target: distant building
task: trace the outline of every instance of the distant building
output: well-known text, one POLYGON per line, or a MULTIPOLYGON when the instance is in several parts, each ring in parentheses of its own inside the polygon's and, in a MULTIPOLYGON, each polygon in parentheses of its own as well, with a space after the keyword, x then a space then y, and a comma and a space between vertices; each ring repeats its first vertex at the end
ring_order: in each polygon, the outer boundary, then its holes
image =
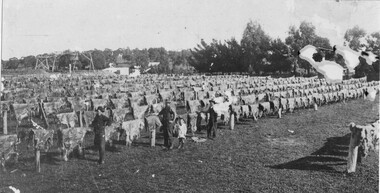
POLYGON ((161 63, 159 62, 149 62, 148 65, 148 67, 152 67, 157 66, 161 63))
POLYGON ((110 67, 105 69, 103 69, 103 71, 114 72, 112 73, 123 75, 128 75, 130 74, 130 70, 131 66, 127 64, 123 64, 115 65, 110 64, 110 67))
POLYGON ((110 67, 103 70, 104 71, 113 72, 113 73, 122 75, 139 76, 140 74, 140 67, 136 66, 134 67, 131 62, 122 58, 122 54, 119 54, 116 59, 116 64, 112 63, 109 64, 110 67))

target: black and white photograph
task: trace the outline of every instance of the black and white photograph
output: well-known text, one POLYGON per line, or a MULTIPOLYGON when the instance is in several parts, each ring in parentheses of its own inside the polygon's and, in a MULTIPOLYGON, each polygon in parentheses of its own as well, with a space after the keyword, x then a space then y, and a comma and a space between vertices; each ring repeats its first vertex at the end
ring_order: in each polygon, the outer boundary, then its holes
POLYGON ((237 192, 272 193, 379 193, 380 67, 380 0, 1 0, 0 77, 0 193, 129 193, 136 192, 233 193, 237 192))

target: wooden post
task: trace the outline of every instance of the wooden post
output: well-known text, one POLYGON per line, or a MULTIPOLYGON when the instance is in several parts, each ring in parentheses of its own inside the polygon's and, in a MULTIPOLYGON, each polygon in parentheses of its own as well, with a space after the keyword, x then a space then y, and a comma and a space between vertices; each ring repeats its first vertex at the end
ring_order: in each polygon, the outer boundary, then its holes
POLYGON ((278 118, 282 118, 282 108, 279 108, 278 113, 278 118))
MULTIPOLYGON (((94 73, 95 71, 95 69, 93 61, 91 52, 89 53, 90 59, 90 65, 92 68, 94 73)), ((89 70, 90 70, 90 69, 89 68, 89 70)))
POLYGON ((41 108, 42 114, 45 121, 46 127, 47 125, 47 130, 49 128, 49 124, 46 116, 45 111, 42 107, 42 102, 39 103, 39 104, 41 108))
POLYGON ((7 129, 7 111, 3 111, 3 134, 6 135, 8 134, 7 129))
POLYGON ((79 114, 79 119, 80 127, 83 127, 82 112, 80 109, 79 114))
MULTIPOLYGON (((78 145, 78 152, 80 157, 81 155, 81 158, 85 158, 85 153, 84 152, 83 145, 81 144, 78 145)), ((112 141, 111 139, 110 141, 112 141)))
POLYGON ((351 127, 350 125, 351 133, 349 148, 349 151, 347 165, 347 172, 350 173, 355 172, 357 163, 358 151, 358 145, 355 143, 357 142, 359 137, 360 137, 359 133, 357 132, 355 127, 351 127))
POLYGON ((52 68, 52 72, 56 71, 55 70, 55 67, 56 57, 54 54, 54 58, 52 68))
POLYGON ((40 165, 40 151, 39 149, 35 147, 35 160, 36 172, 40 173, 41 170, 40 165))
POLYGON ((45 68, 48 72, 49 70, 49 65, 48 58, 45 58, 46 65, 45 68))
POLYGON ((151 147, 155 147, 155 143, 156 133, 156 129, 152 129, 154 130, 150 131, 151 135, 151 147))
POLYGON ((253 114, 253 120, 257 122, 257 118, 254 112, 253 114))
POLYGON ((314 103, 314 110, 317 111, 318 109, 318 107, 316 103, 314 103))
POLYGON ((233 130, 234 130, 235 122, 235 117, 234 113, 231 113, 230 118, 230 129, 233 130))

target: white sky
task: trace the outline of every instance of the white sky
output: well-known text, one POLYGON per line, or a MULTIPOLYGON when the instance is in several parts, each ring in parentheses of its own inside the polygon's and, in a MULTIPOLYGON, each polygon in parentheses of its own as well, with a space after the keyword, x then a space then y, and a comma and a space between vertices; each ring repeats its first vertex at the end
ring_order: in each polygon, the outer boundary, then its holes
POLYGON ((213 38, 219 40, 229 39, 234 36, 239 42, 244 29, 249 20, 258 21, 272 38, 285 38, 290 25, 299 26, 300 22, 304 20, 312 22, 317 27, 317 34, 329 38, 332 44, 342 44, 344 32, 349 28, 358 25, 369 33, 380 31, 380 1, 352 1, 342 0, 338 3, 334 0, 322 0, 316 1, 304 0, 168 0, 3 0, 3 11, 2 58, 6 60, 12 57, 16 57, 61 51, 68 49, 82 51, 96 48, 102 50, 106 48, 114 49, 127 47, 134 48, 164 47, 168 50, 176 50, 194 48, 202 38, 209 42, 213 38))

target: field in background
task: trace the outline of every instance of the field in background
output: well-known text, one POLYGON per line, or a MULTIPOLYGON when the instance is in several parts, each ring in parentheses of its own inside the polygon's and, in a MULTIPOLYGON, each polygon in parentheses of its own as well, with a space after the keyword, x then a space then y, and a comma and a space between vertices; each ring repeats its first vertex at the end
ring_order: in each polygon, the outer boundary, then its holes
MULTIPOLYGON (((350 101, 345 104, 341 103, 319 107, 318 111, 307 109, 285 114, 282 119, 271 117, 261 119, 256 122, 247 119, 237 123, 236 129, 232 131, 223 126, 219 127, 216 139, 197 144, 188 139, 185 144, 185 149, 166 151, 159 146, 163 143, 161 134, 158 138, 159 147, 149 148, 149 139, 145 133, 141 139, 137 140, 130 149, 121 144, 117 144, 117 149, 110 149, 106 153, 106 164, 100 166, 96 163, 98 156, 97 152, 87 149, 85 159, 74 157, 67 162, 63 161, 55 149, 47 156, 42 153, 41 162, 41 174, 35 173, 34 168, 34 157, 32 149, 27 150, 24 142, 20 147, 21 155, 17 164, 8 166, 8 172, 0 174, 0 187, 13 186, 24 192, 378 192, 379 176, 379 162, 378 155, 373 152, 357 167, 357 172, 351 175, 345 175, 347 161, 349 138, 349 123, 363 124, 379 119, 379 98, 374 102, 359 99, 350 101)), ((92 146, 93 140, 93 135, 89 133, 86 137, 86 147, 92 146)), ((205 136, 205 130, 197 136, 205 136)))

